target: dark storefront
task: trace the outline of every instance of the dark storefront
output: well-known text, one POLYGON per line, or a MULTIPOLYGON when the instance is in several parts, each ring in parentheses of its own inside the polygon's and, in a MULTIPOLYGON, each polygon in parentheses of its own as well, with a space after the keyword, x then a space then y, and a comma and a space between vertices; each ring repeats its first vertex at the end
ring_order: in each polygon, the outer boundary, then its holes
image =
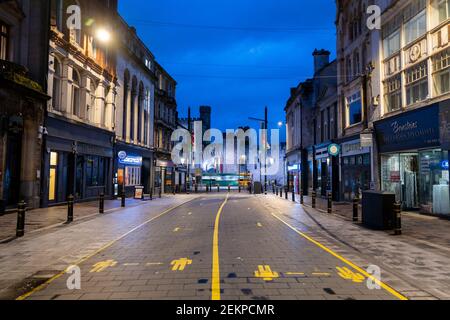
POLYGON ((333 199, 337 199, 339 192, 338 179, 338 175, 339 161, 338 157, 330 155, 328 150, 331 143, 326 143, 316 146, 314 149, 314 166, 313 170, 314 174, 314 183, 316 192, 319 197, 326 197, 329 192, 332 192, 333 199))
POLYGON ((113 144, 114 134, 108 131, 68 120, 49 114, 47 121, 48 136, 46 142, 46 152, 44 152, 44 184, 42 202, 43 207, 50 205, 66 202, 69 195, 73 195, 77 201, 96 199, 101 192, 108 197, 112 196, 112 170, 113 144))
POLYGON ((450 200, 448 154, 448 147, 445 143, 449 128, 447 124, 449 105, 448 101, 440 103, 403 113, 375 123, 376 133, 381 165, 381 186, 383 191, 389 191, 395 193, 398 200, 402 202, 403 210, 419 210, 424 213, 435 214, 450 214, 450 200))
POLYGON ((114 194, 116 196, 121 194, 124 189, 127 196, 129 197, 134 195, 135 189, 137 187, 143 187, 144 194, 149 194, 153 186, 152 181, 152 174, 153 152, 149 149, 131 145, 121 142, 117 142, 115 147, 114 194))
POLYGON ((372 179, 371 172, 371 150, 367 147, 361 147, 361 140, 358 138, 346 141, 341 143, 341 157, 340 161, 341 165, 341 199, 345 201, 352 201, 357 194, 361 196, 362 192, 371 188, 371 183, 372 179))

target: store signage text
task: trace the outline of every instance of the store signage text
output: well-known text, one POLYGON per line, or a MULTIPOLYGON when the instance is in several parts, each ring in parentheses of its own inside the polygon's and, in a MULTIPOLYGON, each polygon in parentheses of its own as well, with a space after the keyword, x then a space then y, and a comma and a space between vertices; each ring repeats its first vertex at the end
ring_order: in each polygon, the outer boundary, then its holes
POLYGON ((120 159, 119 157, 119 163, 121 164, 128 165, 141 166, 142 164, 142 157, 136 156, 127 156, 123 159, 120 159))

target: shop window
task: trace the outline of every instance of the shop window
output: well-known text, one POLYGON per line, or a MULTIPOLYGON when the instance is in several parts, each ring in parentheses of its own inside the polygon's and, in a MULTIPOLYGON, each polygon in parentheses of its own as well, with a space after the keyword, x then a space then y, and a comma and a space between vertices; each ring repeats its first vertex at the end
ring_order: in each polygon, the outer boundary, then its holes
POLYGON ((386 80, 384 83, 385 98, 386 110, 388 112, 392 112, 400 109, 402 105, 401 90, 401 75, 398 75, 386 80))
POLYGON ((435 93, 437 95, 441 95, 450 92, 450 48, 447 49, 438 54, 433 57, 433 81, 435 93))
POLYGON ((0 21, 0 60, 7 60, 8 56, 8 51, 9 33, 9 28, 7 25, 0 21))
POLYGON ((423 62, 406 70, 405 74, 406 78, 406 88, 407 104, 408 106, 421 101, 427 99, 429 94, 428 89, 428 72, 427 61, 423 61, 423 62))
POLYGON ((129 166, 125 168, 125 178, 126 186, 139 186, 141 183, 141 167, 133 167, 129 166))
POLYGON ((88 156, 86 163, 86 184, 88 187, 105 186, 105 158, 101 157, 93 156, 88 156))
POLYGON ((347 98, 347 122, 348 126, 354 125, 360 123, 362 120, 362 105, 361 96, 360 92, 357 93, 347 98))

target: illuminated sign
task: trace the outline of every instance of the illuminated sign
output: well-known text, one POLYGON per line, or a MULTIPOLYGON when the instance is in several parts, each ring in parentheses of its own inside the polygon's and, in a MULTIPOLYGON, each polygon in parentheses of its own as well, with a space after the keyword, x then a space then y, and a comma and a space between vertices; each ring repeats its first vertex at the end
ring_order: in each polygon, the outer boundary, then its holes
POLYGON ((441 166, 443 170, 449 170, 449 161, 447 160, 445 160, 441 162, 441 166))
POLYGON ((331 144, 328 148, 328 154, 335 157, 336 155, 337 157, 340 153, 340 146, 336 144, 331 144))
POLYGON ((119 163, 124 165, 141 166, 142 164, 142 157, 136 156, 126 156, 125 158, 121 159, 119 157, 119 163))
POLYGON ((297 163, 296 165, 288 166, 288 171, 295 171, 299 170, 299 166, 297 163))

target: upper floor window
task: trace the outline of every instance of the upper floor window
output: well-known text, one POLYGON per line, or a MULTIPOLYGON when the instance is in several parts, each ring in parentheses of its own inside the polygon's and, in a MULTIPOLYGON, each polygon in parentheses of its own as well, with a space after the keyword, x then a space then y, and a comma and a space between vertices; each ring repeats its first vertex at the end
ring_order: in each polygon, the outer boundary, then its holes
POLYGON ((406 86, 407 106, 424 100, 428 97, 428 73, 427 60, 406 70, 405 75, 406 82, 406 86))
POLYGON ((8 56, 8 52, 9 32, 9 28, 7 25, 0 21, 0 59, 3 60, 7 60, 8 56))
POLYGON ((62 77, 62 69, 61 64, 58 59, 54 58, 54 72, 53 81, 52 102, 52 106, 53 110, 61 110, 61 99, 62 77))
POLYGON ((347 125, 349 126, 357 124, 361 122, 362 120, 362 105, 361 94, 362 93, 358 92, 351 96, 346 99, 347 109, 347 125))
POLYGON ((385 96, 384 96, 386 107, 387 112, 392 112, 400 109, 402 105, 402 96, 401 77, 401 73, 395 76, 388 79, 384 82, 384 88, 385 96))
POLYGON ((384 54, 384 58, 387 58, 391 56, 395 53, 399 51, 401 47, 401 42, 400 29, 397 29, 397 30, 393 32, 389 35, 384 38, 383 42, 384 54))
POLYGON ((405 39, 407 45, 420 37, 426 33, 427 29, 426 10, 423 10, 409 20, 405 25, 405 39))
POLYGON ((80 77, 77 71, 73 69, 72 78, 72 98, 71 102, 72 112, 75 116, 81 117, 80 98, 80 90, 81 86, 80 77))
POLYGON ((431 22, 432 20, 432 26, 434 27, 442 23, 448 19, 450 18, 450 0, 432 0, 432 17, 431 22))
POLYGON ((432 58, 433 64, 433 83, 435 91, 435 94, 439 95, 444 94, 450 92, 450 48, 447 49, 439 53, 432 58))
POLYGON ((85 117, 89 120, 87 121, 94 122, 95 116, 96 95, 97 86, 96 82, 92 79, 90 79, 89 94, 90 100, 89 98, 89 103, 87 106, 87 117, 85 117))

